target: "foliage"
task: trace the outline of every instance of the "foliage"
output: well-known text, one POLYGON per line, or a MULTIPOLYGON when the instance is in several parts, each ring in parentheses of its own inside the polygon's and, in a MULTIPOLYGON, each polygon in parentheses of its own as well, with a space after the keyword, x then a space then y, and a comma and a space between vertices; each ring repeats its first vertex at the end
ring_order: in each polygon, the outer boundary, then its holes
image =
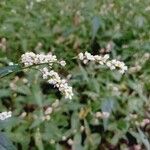
MULTIPOLYGON (((0 7, 0 78, 1 83, 0 86, 0 110, 12 110, 13 117, 0 123, 0 128, 18 149, 26 150, 31 149, 45 150, 49 149, 54 150, 61 150, 65 149, 69 150, 71 146, 68 143, 69 138, 73 140, 72 150, 118 149, 133 148, 137 145, 141 145, 142 149, 149 149, 150 146, 149 137, 150 130, 149 125, 141 128, 140 123, 146 118, 150 118, 150 83, 149 79, 150 69, 149 57, 150 47, 150 18, 149 14, 150 10, 150 1, 112 0, 69 0, 62 1, 58 0, 8 0, 0 0, 0 7), (36 70, 22 70, 22 66, 18 65, 9 65, 11 61, 20 65, 20 55, 28 51, 33 51, 37 53, 50 51, 55 54, 60 58, 66 60, 67 64, 65 69, 55 67, 64 76, 71 74, 69 83, 73 86, 74 96, 72 100, 67 100, 60 94, 58 90, 49 85, 41 78, 41 74, 36 70), (93 54, 101 53, 100 49, 106 47, 108 43, 111 43, 112 49, 110 53, 113 58, 121 58, 129 67, 127 74, 121 75, 115 71, 110 71, 92 64, 85 66, 75 58, 79 52, 89 51, 93 54), (60 105, 52 115, 50 120, 43 120, 44 112, 47 107, 52 105, 56 99, 60 99, 60 105), (105 111, 110 113, 110 118, 96 120, 95 113, 99 111, 105 111), (81 126, 85 127, 81 133, 81 126), (61 138, 65 136, 65 141, 61 138), (134 119, 133 115, 137 115, 134 119), (13 73, 8 76, 12 71, 13 73)), ((0 138, 7 141, 0 132, 0 138)), ((1 140, 0 141, 0 149, 1 147, 1 140)))

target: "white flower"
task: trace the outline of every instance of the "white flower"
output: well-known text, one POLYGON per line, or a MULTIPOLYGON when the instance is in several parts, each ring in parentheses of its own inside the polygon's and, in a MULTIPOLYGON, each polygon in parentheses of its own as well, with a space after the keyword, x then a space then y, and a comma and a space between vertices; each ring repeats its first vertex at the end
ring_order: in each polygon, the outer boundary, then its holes
POLYGON ((83 126, 82 127, 81 125, 80 130, 82 133, 85 129, 85 127, 83 126))
POLYGON ((136 150, 142 150, 142 146, 138 144, 137 144, 133 146, 133 149, 136 150))
POLYGON ((94 56, 87 52, 85 52, 85 56, 87 59, 88 60, 95 60, 94 57, 94 56))
POLYGON ((21 112, 23 113, 19 116, 22 118, 24 118, 28 115, 27 114, 26 112, 21 112))
POLYGON ((88 60, 84 59, 86 60, 83 60, 83 63, 86 64, 88 63, 88 60))
POLYGON ((9 62, 9 66, 11 66, 15 64, 13 62, 9 62))
POLYGON ((101 119, 107 118, 111 115, 110 114, 109 112, 96 112, 95 117, 98 118, 103 118, 101 119))
POLYGON ((10 111, 6 112, 4 112, 0 113, 0 120, 4 120, 11 117, 12 116, 12 112, 10 111))
POLYGON ((105 54, 103 58, 104 62, 105 62, 111 57, 107 54, 106 55, 105 54))
POLYGON ((52 113, 53 109, 52 107, 48 107, 45 111, 45 113, 44 111, 45 115, 50 115, 52 113))
POLYGON ((79 53, 78 56, 81 61, 82 59, 83 61, 84 57, 83 53, 79 53))
POLYGON ((111 115, 110 114, 109 112, 102 112, 102 118, 107 118, 111 115))
POLYGON ((100 112, 96 112, 95 117, 97 118, 101 118, 102 117, 102 113, 100 112))
POLYGON ((60 61, 60 65, 63 66, 67 65, 66 64, 66 62, 64 61, 60 61))
POLYGON ((68 142, 68 145, 72 146, 73 144, 73 140, 72 139, 68 139, 67 144, 68 142))
POLYGON ((64 136, 62 137, 62 141, 64 141, 68 138, 65 136, 64 136))
POLYGON ((141 127, 143 127, 147 124, 150 124, 150 119, 143 119, 143 121, 141 123, 141 127))

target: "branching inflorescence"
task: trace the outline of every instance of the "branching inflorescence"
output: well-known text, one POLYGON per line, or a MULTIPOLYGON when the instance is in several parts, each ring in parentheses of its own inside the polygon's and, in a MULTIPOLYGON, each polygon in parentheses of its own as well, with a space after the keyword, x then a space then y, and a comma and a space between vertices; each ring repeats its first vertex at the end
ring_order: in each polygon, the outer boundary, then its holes
MULTIPOLYGON (((62 60, 63 61, 58 61, 56 56, 51 54, 52 53, 44 54, 36 54, 32 52, 27 52, 21 56, 21 61, 24 65, 26 67, 34 66, 43 64, 47 64, 48 66, 49 67, 44 67, 39 70, 43 73, 42 74, 43 79, 46 79, 48 83, 54 85, 54 87, 57 87, 62 94, 68 99, 72 99, 73 94, 72 89, 72 87, 68 85, 67 80, 61 78, 57 72, 52 69, 53 64, 58 64, 62 66, 66 66, 66 62, 62 60)), ((97 63, 101 65, 105 65, 106 66, 112 70, 116 69, 121 73, 123 74, 127 69, 127 66, 122 62, 115 59, 110 60, 109 57, 109 55, 107 54, 103 56, 99 55, 93 55, 87 52, 83 53, 79 53, 78 58, 83 61, 84 64, 86 64, 91 61, 97 63)))
POLYGON ((87 64, 89 62, 93 62, 98 63, 98 64, 107 66, 111 70, 117 69, 119 72, 123 74, 128 68, 125 64, 124 62, 119 61, 115 59, 110 60, 109 58, 111 57, 107 54, 103 55, 105 56, 97 55, 93 55, 88 52, 84 52, 86 53, 79 53, 78 58, 82 61, 83 61, 84 64, 87 64))
POLYGON ((57 87, 61 93, 65 96, 66 99, 72 99, 73 94, 72 87, 68 85, 67 81, 66 79, 62 79, 57 72, 52 69, 53 64, 56 63, 62 65, 60 66, 65 66, 66 64, 66 62, 62 60, 63 61, 58 61, 56 56, 49 53, 47 55, 43 54, 36 54, 32 52, 27 52, 21 56, 21 61, 24 65, 26 67, 34 66, 35 65, 46 64, 49 66, 47 67, 41 68, 40 70, 42 73, 42 77, 48 81, 48 83, 54 85, 54 87, 57 87))
MULTIPOLYGON (((58 72, 54 71, 53 66, 55 64, 62 65, 60 66, 65 66, 66 64, 67 63, 63 60, 59 61, 55 55, 52 55, 52 53, 44 54, 36 54, 32 52, 27 52, 21 56, 21 63, 25 66, 23 67, 27 68, 35 66, 39 69, 42 74, 42 78, 46 80, 47 80, 48 83, 54 85, 54 87, 58 88, 59 91, 64 95, 66 99, 72 99, 73 95, 72 87, 68 85, 68 83, 66 79, 61 78, 58 72), (42 67, 40 67, 39 68, 40 64, 42 67)), ((85 64, 89 63, 90 62, 94 62, 101 65, 105 65, 106 66, 112 70, 116 69, 121 73, 123 74, 127 69, 127 66, 122 62, 115 59, 110 60, 108 54, 104 55, 93 55, 87 52, 83 53, 79 53, 78 58, 85 64)), ((0 113, 0 120, 4 120, 10 117, 11 117, 12 112, 10 111, 8 112, 4 112, 0 113)), ((96 117, 100 117, 105 118, 109 117, 109 113, 105 112, 103 113, 97 112, 96 115, 96 117)), ((50 108, 48 108, 45 115, 49 117, 49 113, 50 115, 53 110, 51 106, 50 108), (48 112, 48 116, 47 114, 48 112)))

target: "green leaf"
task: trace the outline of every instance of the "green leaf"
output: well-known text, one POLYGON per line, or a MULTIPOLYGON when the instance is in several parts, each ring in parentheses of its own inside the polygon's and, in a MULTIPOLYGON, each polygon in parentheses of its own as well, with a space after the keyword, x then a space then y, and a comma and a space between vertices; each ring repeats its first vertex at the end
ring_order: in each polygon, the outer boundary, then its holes
POLYGON ((109 99, 102 102, 102 107, 101 108, 103 112, 107 112, 111 113, 111 112, 114 108, 115 103, 113 99, 109 99))
POLYGON ((128 127, 128 125, 126 121, 124 120, 119 120, 117 123, 118 130, 119 129, 123 131, 127 131, 128 127))
POLYGON ((81 144, 81 134, 79 133, 77 133, 74 138, 74 143, 72 149, 75 150, 83 150, 83 148, 81 144))
POLYGON ((0 92, 0 98, 10 96, 11 94, 11 90, 9 89, 1 89, 0 92))
POLYGON ((116 145, 118 143, 119 139, 121 139, 122 136, 123 138, 123 133, 119 131, 116 131, 113 137, 113 138, 110 139, 110 143, 113 145, 116 145))
POLYGON ((146 137, 146 135, 139 129, 138 128, 139 136, 139 137, 145 146, 147 150, 149 150, 150 148, 150 143, 148 139, 148 137, 146 137))
POLYGON ((16 72, 20 70, 21 70, 21 66, 17 64, 15 65, 8 66, 6 67, 0 68, 0 78, 1 78, 5 76, 14 72, 16 72))
POLYGON ((63 150, 62 146, 61 145, 57 143, 56 146, 56 150, 63 150))
POLYGON ((42 101, 43 97, 41 96, 43 96, 39 86, 37 82, 35 82, 35 83, 32 87, 32 91, 34 98, 34 99, 39 106, 42 106, 43 101, 42 103, 42 101))
POLYGON ((5 135, 4 133, 0 132, 0 150, 17 150, 12 143, 5 135))
MULTIPOLYGON (((103 101, 101 106, 102 112, 107 112, 111 114, 112 110, 114 109, 115 103, 113 99, 110 99, 103 101)), ((105 130, 107 129, 108 125, 108 119, 104 119, 103 123, 105 130)))
POLYGON ((94 39, 97 33, 100 26, 100 18, 96 16, 95 16, 92 21, 92 39, 94 39))
POLYGON ((131 136, 134 136, 136 138, 138 143, 141 144, 143 143, 146 149, 149 150, 150 148, 150 143, 148 138, 150 138, 145 134, 144 133, 140 128, 138 128, 138 132, 132 131, 129 132, 133 135, 131 136))
POLYGON ((43 142, 42 141, 42 137, 40 132, 38 128, 37 130, 34 137, 35 139, 35 143, 38 149, 39 150, 44 150, 43 142))
POLYGON ((79 118, 77 113, 76 112, 72 115, 71 120, 71 126, 72 130, 77 129, 79 125, 79 118))
POLYGON ((93 146, 94 146, 98 145, 101 141, 101 137, 100 134, 96 133, 95 133, 91 135, 92 140, 93 144, 92 142, 93 146))

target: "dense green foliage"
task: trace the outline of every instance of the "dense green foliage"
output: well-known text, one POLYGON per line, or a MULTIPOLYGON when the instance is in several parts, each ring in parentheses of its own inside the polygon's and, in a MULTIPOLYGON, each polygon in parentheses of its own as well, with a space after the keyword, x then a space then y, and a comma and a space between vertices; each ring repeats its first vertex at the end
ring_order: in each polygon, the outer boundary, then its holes
MULTIPOLYGON (((67 63, 66 68, 56 68, 64 77, 71 73, 71 77, 69 82, 72 86, 74 91, 74 96, 72 100, 65 100, 58 91, 47 84, 41 77, 40 73, 35 70, 21 71, 5 77, 0 78, 0 111, 11 110, 13 113, 13 117, 7 120, 0 122, 0 128, 14 144, 20 150, 56 150, 71 149, 66 140, 62 142, 62 136, 74 139, 73 150, 90 150, 119 149, 123 150, 129 147, 133 147, 138 144, 144 149, 150 148, 150 129, 147 124, 144 128, 139 125, 146 118, 150 118, 150 65, 149 61, 150 43, 150 4, 149 0, 145 1, 135 0, 62 0, 41 0, 41 3, 36 0, 0 0, 0 67, 8 66, 10 62, 20 63, 20 55, 28 51, 32 51, 36 53, 52 51, 59 59, 64 59, 67 63), (96 54, 100 52, 100 48, 106 47, 108 43, 112 43, 112 50, 110 54, 112 58, 118 58, 126 63, 129 68, 128 72, 122 75, 115 71, 111 71, 105 68, 99 68, 92 64, 85 66, 76 59, 77 53, 87 51, 96 54), (50 120, 42 121, 43 112, 45 108, 51 105, 56 99, 60 99, 60 108, 53 113, 50 120), (110 113, 109 119, 101 119, 97 123, 94 114, 99 111, 106 111, 110 113), (83 132, 79 131, 82 125, 86 128, 83 132), (134 119, 133 114, 137 115, 134 119)), ((0 76, 8 74, 7 70, 0 69, 0 76)))

